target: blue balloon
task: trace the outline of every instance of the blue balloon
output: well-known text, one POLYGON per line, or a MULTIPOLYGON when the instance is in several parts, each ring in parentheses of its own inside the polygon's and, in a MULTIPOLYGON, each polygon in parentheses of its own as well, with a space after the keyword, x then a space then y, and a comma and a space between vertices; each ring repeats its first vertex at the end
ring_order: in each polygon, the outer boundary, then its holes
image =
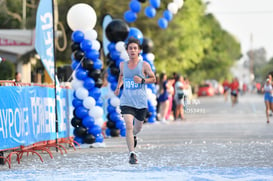
POLYGON ((79 98, 74 98, 72 102, 72 105, 76 108, 80 106, 83 106, 82 100, 78 99, 79 98))
POLYGON ((120 55, 120 52, 116 50, 110 52, 110 57, 114 60, 115 60, 119 59, 120 55))
POLYGON ((102 69, 102 61, 99 59, 97 59, 92 62, 94 62, 93 67, 95 69, 102 69))
POLYGON ((148 123, 155 123, 156 122, 156 118, 154 117, 149 117, 148 119, 148 123))
POLYGON ((110 86, 112 91, 115 91, 117 86, 117 82, 112 82, 110 86))
POLYGON ((99 51, 95 50, 96 49, 92 49, 86 52, 86 57, 92 60, 95 60, 99 58, 99 51))
POLYGON ((151 6, 155 8, 159 8, 160 6, 160 2, 162 1, 158 0, 150 0, 150 2, 151 6))
POLYGON ((107 109, 108 113, 110 114, 116 112, 116 108, 110 104, 108 104, 107 109))
POLYGON ((110 45, 109 43, 107 47, 110 52, 114 51, 115 49, 116 51, 115 44, 116 43, 111 42, 110 45))
POLYGON ((95 121, 93 117, 89 116, 85 116, 87 117, 84 117, 82 121, 82 125, 89 129, 90 129, 95 125, 95 121))
POLYGON ((119 130, 125 129, 125 122, 121 120, 118 120, 116 123, 116 128, 121 129, 119 130))
POLYGON ((95 87, 95 82, 93 78, 87 77, 88 78, 84 79, 84 83, 83 85, 86 89, 90 90, 88 89, 91 89, 95 87))
POLYGON ((83 118, 87 116, 88 114, 88 112, 89 110, 82 106, 78 106, 80 107, 77 107, 75 113, 78 118, 83 118))
POLYGON ((109 73, 107 79, 109 83, 117 82, 117 81, 116 77, 110 74, 109 73))
POLYGON ((104 139, 103 135, 101 134, 97 134, 95 137, 95 142, 102 143, 104 139))
POLYGON ((84 39, 84 33, 82 31, 76 30, 78 31, 74 31, 71 36, 71 38, 74 42, 79 43, 83 41, 84 39))
POLYGON ((75 74, 77 79, 81 80, 85 80, 83 79, 87 78, 88 74, 87 71, 80 68, 76 70, 76 74, 75 74))
POLYGON ((104 102, 103 99, 104 98, 99 97, 96 101, 96 106, 103 107, 104 102))
POLYGON ((113 122, 117 122, 117 121, 121 120, 120 115, 116 112, 112 112, 109 117, 110 117, 110 118, 113 122))
POLYGON ((163 13, 163 17, 168 21, 171 21, 173 17, 173 15, 169 10, 165 10, 163 13))
POLYGON ((75 141, 80 144, 83 144, 84 143, 84 139, 80 137, 76 136, 74 137, 74 141, 75 141))
POLYGON ((126 40, 127 42, 129 38, 132 37, 133 37, 139 40, 142 45, 143 41, 143 34, 142 33, 138 28, 134 27, 130 27, 128 36, 126 40))
POLYGON ((78 67, 80 67, 79 63, 80 64, 78 61, 74 60, 73 60, 71 64, 71 68, 74 70, 78 67))
POLYGON ((105 131, 105 134, 108 136, 112 135, 109 133, 111 133, 111 129, 107 128, 105 131))
POLYGON ((122 129, 121 131, 120 129, 120 135, 123 137, 127 136, 126 135, 126 129, 122 129))
POLYGON ((158 20, 158 24, 160 28, 165 29, 168 27, 168 22, 165 18, 161 18, 158 20))
POLYGON ((129 5, 130 8, 133 12, 138 13, 141 11, 141 5, 139 1, 137 0, 132 0, 129 5))
POLYGON ((152 18, 155 17, 156 13, 156 9, 154 7, 150 6, 149 6, 145 8, 145 14, 148 18, 152 18))
POLYGON ((92 46, 92 42, 90 40, 84 39, 80 44, 80 46, 83 51, 87 51, 91 50, 92 46))
POLYGON ((117 59, 115 63, 117 68, 118 67, 119 67, 121 62, 126 61, 121 58, 118 59, 117 59))
POLYGON ((97 87, 92 88, 89 92, 89 96, 93 97, 96 101, 101 95, 101 89, 97 87))
POLYGON ((137 18, 137 14, 134 12, 130 10, 129 10, 125 12, 124 15, 124 19, 129 23, 130 23, 134 22, 137 18))
POLYGON ((88 133, 94 135, 101 134, 101 130, 102 131, 100 126, 96 125, 95 124, 92 128, 88 129, 88 133))

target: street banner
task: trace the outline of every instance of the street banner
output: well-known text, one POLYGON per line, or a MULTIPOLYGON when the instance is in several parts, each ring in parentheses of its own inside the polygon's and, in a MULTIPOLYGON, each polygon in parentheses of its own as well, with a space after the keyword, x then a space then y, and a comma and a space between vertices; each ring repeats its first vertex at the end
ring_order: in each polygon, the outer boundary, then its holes
POLYGON ((53 15, 52 4, 52 0, 40 0, 40 2, 38 8, 36 17, 35 46, 36 50, 38 53, 45 68, 53 82, 54 82, 54 42, 53 27, 53 15))

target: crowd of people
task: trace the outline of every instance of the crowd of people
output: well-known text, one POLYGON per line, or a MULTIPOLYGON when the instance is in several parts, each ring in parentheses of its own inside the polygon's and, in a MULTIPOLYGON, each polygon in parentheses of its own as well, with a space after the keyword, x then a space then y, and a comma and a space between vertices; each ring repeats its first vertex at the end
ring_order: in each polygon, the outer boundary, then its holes
POLYGON ((176 73, 173 73, 172 77, 168 78, 166 73, 161 73, 157 78, 157 83, 156 81, 157 89, 157 100, 158 120, 163 123, 168 123, 169 121, 173 121, 186 120, 184 112, 187 107, 187 101, 192 98, 192 89, 190 83, 188 79, 183 77, 183 76, 176 73))

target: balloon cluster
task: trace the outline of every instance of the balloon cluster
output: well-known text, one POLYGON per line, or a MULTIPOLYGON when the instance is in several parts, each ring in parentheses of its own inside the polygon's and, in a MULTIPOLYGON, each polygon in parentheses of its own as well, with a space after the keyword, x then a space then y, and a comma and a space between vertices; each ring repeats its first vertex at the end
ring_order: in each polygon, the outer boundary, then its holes
POLYGON ((73 116, 71 123, 74 128, 75 142, 91 144, 97 142, 102 143, 104 139, 102 133, 101 135, 102 129, 101 129, 103 122, 103 111, 102 107, 103 101, 101 98, 101 88, 103 81, 101 76, 102 62, 99 58, 100 43, 97 40, 97 32, 93 29, 97 19, 96 14, 92 7, 84 3, 80 3, 72 6, 69 10, 67 16, 67 21, 69 26, 73 31, 72 36, 71 36, 73 44, 71 45, 72 53, 71 57, 72 61, 71 65, 73 70, 73 78, 71 85, 74 91, 72 104, 74 108, 73 116), (83 16, 79 16, 80 13, 83 16))
MULTIPOLYGON (((177 10, 183 7, 184 1, 182 0, 173 0, 173 2, 170 2, 168 5, 167 9, 163 12, 163 16, 162 17, 158 19, 158 26, 163 29, 165 29, 168 27, 168 23, 172 20, 174 14, 175 14, 179 11, 177 10)), ((125 12, 124 15, 124 20, 129 23, 135 22, 137 18, 137 14, 141 11, 141 3, 139 2, 144 2, 146 1, 132 0, 131 0, 129 4, 130 9, 125 12)), ((144 12, 146 17, 150 18, 154 18, 156 15, 156 10, 160 7, 161 1, 162 0, 149 0, 149 5, 145 8, 144 12)))
POLYGON ((172 20, 174 14, 176 14, 181 7, 182 9, 182 7, 184 3, 184 1, 182 0, 173 0, 173 2, 170 2, 167 7, 167 8, 163 13, 163 17, 159 18, 158 23, 159 27, 163 29, 166 29, 168 27, 168 23, 172 20))
MULTIPOLYGON (((156 116, 157 112, 156 107, 157 103, 156 94, 156 87, 154 83, 152 84, 147 84, 147 89, 148 107, 148 123, 152 123, 156 122, 156 116)), ((155 67, 153 62, 154 62, 155 57, 153 53, 151 53, 154 45, 152 40, 148 38, 143 38, 142 49, 143 49, 142 54, 143 60, 149 63, 151 67, 151 68, 155 73, 155 67)))
MULTIPOLYGON (((107 79, 110 86, 108 103, 107 108, 107 128, 105 132, 107 136, 111 136, 114 137, 119 135, 124 136, 126 135, 126 131, 125 124, 121 116, 119 108, 120 101, 119 97, 115 96, 113 92, 114 92, 117 86, 118 79, 119 73, 119 65, 121 62, 129 60, 129 58, 124 45, 124 40, 126 40, 128 36, 130 31, 129 26, 122 20, 118 19, 114 19, 107 25, 106 30, 106 36, 110 43, 108 44, 107 48, 109 51, 106 62, 108 67, 107 71, 108 75, 107 79)), ((121 91, 122 93, 122 88, 121 91)))

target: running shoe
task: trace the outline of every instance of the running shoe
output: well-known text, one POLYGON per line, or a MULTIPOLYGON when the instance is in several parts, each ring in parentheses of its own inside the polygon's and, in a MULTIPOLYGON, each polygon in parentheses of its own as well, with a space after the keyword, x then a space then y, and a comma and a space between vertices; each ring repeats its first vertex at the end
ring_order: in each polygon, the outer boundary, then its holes
POLYGON ((137 160, 136 155, 135 153, 130 153, 129 162, 131 164, 137 164, 137 160))
POLYGON ((138 137, 134 136, 134 149, 137 145, 137 138, 138 137))

